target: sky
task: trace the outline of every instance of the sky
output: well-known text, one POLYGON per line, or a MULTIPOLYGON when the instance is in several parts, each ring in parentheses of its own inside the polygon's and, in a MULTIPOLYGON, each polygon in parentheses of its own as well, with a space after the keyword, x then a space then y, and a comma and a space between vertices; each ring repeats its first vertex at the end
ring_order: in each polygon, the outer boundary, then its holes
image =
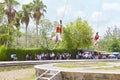
MULTIPOLYGON (((47 13, 45 14, 45 18, 46 18, 52 21, 59 21, 61 19, 63 20, 63 24, 65 25, 69 23, 70 22, 74 21, 79 17, 81 17, 83 21, 84 20, 88 21, 89 25, 91 25, 93 29, 94 33, 99 32, 99 35, 102 36, 104 35, 106 30, 107 30, 107 27, 112 27, 116 26, 120 27, 120 0, 42 0, 45 5, 47 5, 47 13)), ((32 0, 16 0, 22 4, 29 4, 27 3, 34 1, 32 0)), ((3 0, 0 0, 1 1, 3 0)))

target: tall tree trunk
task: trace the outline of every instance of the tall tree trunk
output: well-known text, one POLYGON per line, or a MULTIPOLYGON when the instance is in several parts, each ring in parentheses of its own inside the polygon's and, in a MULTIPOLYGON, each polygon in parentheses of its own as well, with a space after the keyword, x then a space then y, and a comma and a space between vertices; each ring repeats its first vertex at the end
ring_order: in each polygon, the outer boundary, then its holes
POLYGON ((27 32, 27 25, 26 27, 26 33, 25 37, 26 43, 26 49, 27 47, 27 35, 28 37, 27 32))
POLYGON ((48 41, 46 37, 45 38, 47 48, 49 48, 48 43, 48 41))
MULTIPOLYGON (((8 42, 9 44, 8 40, 9 42, 9 37, 8 37, 6 43, 6 47, 8 47, 8 42)), ((9 29, 9 23, 8 25, 8 36, 9 34, 10 30, 9 29)))
POLYGON ((6 43, 6 47, 10 46, 9 45, 9 40, 10 38, 8 37, 12 36, 10 34, 11 23, 8 23, 8 27, 7 25, 8 31, 8 35, 6 43))
POLYGON ((16 41, 16 46, 14 47, 18 47, 18 43, 19 45, 18 40, 18 34, 17 32, 16 41))
POLYGON ((39 41, 38 34, 38 24, 36 22, 36 48, 38 48, 39 41))

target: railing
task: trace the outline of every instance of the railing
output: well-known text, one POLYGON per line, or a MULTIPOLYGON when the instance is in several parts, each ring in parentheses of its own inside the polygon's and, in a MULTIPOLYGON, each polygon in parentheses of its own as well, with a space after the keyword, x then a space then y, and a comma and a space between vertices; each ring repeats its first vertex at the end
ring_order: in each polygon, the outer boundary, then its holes
POLYGON ((57 73, 52 76, 49 80, 61 80, 62 79, 61 75, 61 71, 58 71, 57 73))
POLYGON ((49 70, 46 71, 36 78, 35 80, 39 80, 42 76, 49 72, 49 70))

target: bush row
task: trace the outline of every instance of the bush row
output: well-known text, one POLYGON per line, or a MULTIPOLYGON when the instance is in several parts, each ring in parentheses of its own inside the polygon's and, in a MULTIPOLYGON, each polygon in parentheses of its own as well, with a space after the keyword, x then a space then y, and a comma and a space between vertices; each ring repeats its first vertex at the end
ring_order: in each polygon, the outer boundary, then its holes
POLYGON ((8 56, 6 52, 7 50, 5 46, 0 46, 0 61, 4 61, 7 60, 8 56))
POLYGON ((72 58, 74 58, 77 52, 77 50, 72 50, 58 49, 51 50, 43 49, 20 49, 10 48, 6 49, 4 46, 0 47, 0 60, 4 60, 5 61, 6 60, 7 61, 11 60, 10 56, 12 55, 10 54, 16 54, 18 59, 18 60, 22 60, 20 61, 25 60, 26 53, 27 54, 31 54, 33 61, 34 59, 34 55, 36 54, 40 54, 44 52, 45 53, 49 53, 54 52, 56 54, 58 53, 62 54, 63 53, 67 53, 68 51, 68 53, 72 54, 72 58))

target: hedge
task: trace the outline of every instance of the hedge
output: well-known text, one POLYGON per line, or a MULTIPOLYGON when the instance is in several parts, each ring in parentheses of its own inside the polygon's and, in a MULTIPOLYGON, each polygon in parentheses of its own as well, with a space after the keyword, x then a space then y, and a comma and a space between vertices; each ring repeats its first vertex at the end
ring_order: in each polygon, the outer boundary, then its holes
POLYGON ((26 59, 25 58, 26 54, 31 54, 32 58, 33 61, 34 59, 34 55, 36 54, 40 54, 44 52, 45 53, 49 53, 54 52, 55 54, 59 53, 63 54, 61 53, 67 52, 71 53, 73 57, 74 58, 77 52, 77 50, 72 50, 58 49, 51 50, 43 49, 17 49, 13 48, 10 48, 6 49, 6 56, 8 56, 4 59, 8 61, 11 60, 10 55, 12 54, 16 54, 16 55, 18 59, 18 60, 22 61, 26 59))
POLYGON ((7 60, 8 54, 7 56, 6 50, 7 50, 5 46, 3 45, 4 46, 0 46, 0 61, 4 61, 7 60))
POLYGON ((26 53, 27 54, 31 54, 32 58, 33 59, 34 59, 34 55, 37 54, 41 54, 42 52, 46 52, 46 50, 44 51, 40 49, 16 49, 12 48, 14 49, 7 49, 7 54, 9 57, 8 56, 7 60, 10 60, 10 56, 12 54, 16 54, 16 55, 19 61, 20 60, 25 60, 26 53))

